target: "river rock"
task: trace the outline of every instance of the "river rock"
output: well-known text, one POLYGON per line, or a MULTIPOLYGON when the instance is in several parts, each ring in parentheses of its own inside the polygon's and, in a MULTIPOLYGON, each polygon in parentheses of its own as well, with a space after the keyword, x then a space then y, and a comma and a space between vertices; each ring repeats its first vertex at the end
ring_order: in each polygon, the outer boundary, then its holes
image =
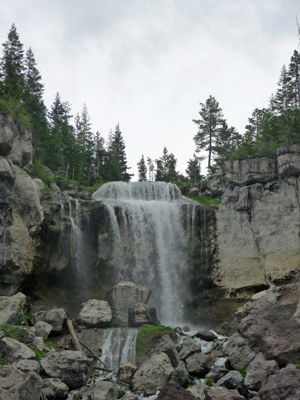
POLYGON ((94 382, 91 386, 82 388, 79 392, 82 396, 78 397, 78 400, 84 399, 103 400, 117 400, 118 398, 118 393, 115 387, 112 382, 102 381, 96 381, 98 382, 94 382))
POLYGON ((62 331, 67 319, 66 311, 62 308, 56 308, 46 311, 41 311, 32 315, 29 320, 29 321, 33 326, 37 321, 42 321, 46 322, 52 326, 52 332, 56 334, 58 334, 62 333, 62 331))
POLYGON ((118 381, 119 381, 126 384, 131 388, 132 386, 132 381, 133 377, 137 370, 137 367, 133 364, 129 362, 122 361, 118 369, 117 376, 118 381))
POLYGON ((0 353, 7 357, 10 361, 17 361, 21 359, 25 360, 30 359, 36 359, 36 355, 35 354, 28 346, 23 343, 20 342, 15 339, 9 337, 5 337, 0 340, 0 353))
POLYGON ((273 302, 251 313, 246 317, 242 319, 238 328, 239 332, 249 341, 249 344, 254 351, 263 353, 267 360, 275 359, 280 367, 284 366, 290 362, 297 364, 300 363, 300 322, 295 318, 282 306, 278 302, 273 302))
POLYGON ((221 386, 217 387, 212 387, 205 389, 205 396, 204 400, 245 400, 245 397, 240 395, 238 391, 236 389, 232 390, 226 388, 221 386))
POLYGON ((75 389, 82 386, 87 382, 89 370, 92 364, 92 360, 87 357, 84 353, 80 351, 76 351, 64 350, 65 351, 51 353, 45 357, 41 361, 41 366, 47 375, 52 378, 58 378, 66 384, 71 389, 75 389))
POLYGON ((35 332, 36 330, 36 335, 39 336, 44 337, 42 338, 47 339, 51 332, 53 328, 50 324, 44 321, 38 321, 34 324, 35 332))
POLYGON ((204 400, 205 399, 205 395, 204 390, 209 387, 204 383, 200 381, 198 384, 191 386, 187 389, 192 395, 196 397, 196 399, 200 400, 204 400))
POLYGON ((150 359, 145 361, 137 371, 133 378, 133 388, 135 392, 142 393, 146 392, 149 386, 155 386, 156 390, 160 390, 168 380, 169 376, 174 370, 168 356, 164 353, 162 353, 153 355, 150 359))
POLYGON ((180 361, 176 368, 175 369, 172 373, 170 377, 170 380, 174 381, 176 383, 180 386, 185 388, 188 386, 189 378, 189 374, 186 368, 184 361, 180 361))
POLYGON ((43 386, 41 390, 41 394, 43 394, 46 398, 50 400, 51 399, 55 400, 56 399, 65 398, 68 394, 69 390, 68 386, 59 379, 57 378, 45 378, 43 382, 43 386))
POLYGON ((20 292, 10 297, 6 296, 0 296, 0 324, 8 324, 17 325, 21 324, 24 319, 24 308, 26 304, 26 296, 20 292))
POLYGON ((173 367, 176 368, 180 362, 180 358, 175 346, 174 342, 168 334, 162 336, 159 341, 155 345, 152 350, 151 349, 150 355, 152 355, 156 353, 158 354, 162 352, 168 355, 168 356, 173 367))
POLYGON ((211 366, 211 359, 210 355, 203 353, 194 353, 185 360, 188 372, 193 376, 202 377, 208 372, 211 366))
POLYGON ((21 371, 25 373, 32 371, 38 374, 40 373, 40 365, 38 361, 31 359, 21 359, 11 365, 14 366, 21 371))
POLYGON ((146 324, 155 325, 160 325, 160 323, 157 317, 155 308, 151 308, 147 305, 142 303, 136 303, 133 308, 129 308, 128 311, 128 326, 133 327, 139 327, 146 324))
POLYGON ((147 303, 150 295, 150 291, 147 287, 140 285, 134 283, 129 281, 121 281, 112 289, 108 296, 113 312, 113 316, 119 319, 122 324, 126 326, 128 325, 128 309, 133 307, 137 303, 147 303))
POLYGON ((264 383, 259 391, 259 395, 261 400, 293 400, 300 399, 300 372, 295 365, 290 364, 286 367, 278 371, 274 375, 269 376, 268 380, 264 383))
POLYGON ((190 336, 188 336, 182 340, 181 347, 179 353, 180 359, 183 360, 184 360, 191 355, 196 352, 199 352, 200 350, 200 345, 195 342, 190 336))
POLYGON ((79 319, 81 323, 85 326, 90 328, 97 327, 101 328, 108 327, 112 319, 112 311, 107 301, 92 299, 82 304, 82 308, 79 314, 79 319))
POLYGON ((194 396, 190 392, 186 390, 176 383, 172 381, 167 383, 166 383, 161 390, 157 397, 157 400, 195 400, 198 398, 194 396))
POLYGON ((263 383, 266 382, 268 377, 273 374, 279 369, 278 365, 275 360, 266 360, 264 356, 260 353, 252 360, 247 368, 247 373, 245 379, 245 384, 246 388, 251 390, 258 391, 263 383))
POLYGON ((229 389, 238 389, 243 387, 244 379, 240 372, 236 371, 230 371, 223 377, 216 382, 216 386, 223 386, 229 389))
POLYGON ((249 362, 253 360, 255 356, 255 352, 249 347, 248 341, 237 332, 236 331, 229 339, 225 347, 225 353, 228 357, 231 367, 237 370, 242 370, 249 362))
POLYGON ((43 385, 43 381, 41 377, 34 372, 30 372, 26 374, 12 367, 8 367, 2 366, 0 369, 0 388, 3 390, 0 390, 0 400, 40 400, 40 391, 43 385))
POLYGON ((213 332, 208 329, 202 329, 198 331, 194 336, 208 342, 213 341, 216 339, 217 339, 217 337, 213 332))

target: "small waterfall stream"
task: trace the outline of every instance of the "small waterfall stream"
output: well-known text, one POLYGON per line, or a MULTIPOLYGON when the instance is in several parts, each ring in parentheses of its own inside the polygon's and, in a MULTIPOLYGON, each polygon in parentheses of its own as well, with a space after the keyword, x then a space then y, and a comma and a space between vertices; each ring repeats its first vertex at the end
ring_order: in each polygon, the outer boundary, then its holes
POLYGON ((205 225, 202 224, 200 235, 198 231, 199 223, 199 208, 204 215, 202 206, 184 197, 176 185, 164 182, 138 182, 134 183, 113 182, 102 185, 93 195, 93 199, 104 203, 109 221, 109 235, 112 248, 110 264, 117 272, 117 280, 127 279, 151 288, 150 305, 155 307, 162 323, 172 325, 186 322, 186 305, 191 301, 191 283, 194 277, 194 267, 192 258, 193 246, 205 249, 205 225))

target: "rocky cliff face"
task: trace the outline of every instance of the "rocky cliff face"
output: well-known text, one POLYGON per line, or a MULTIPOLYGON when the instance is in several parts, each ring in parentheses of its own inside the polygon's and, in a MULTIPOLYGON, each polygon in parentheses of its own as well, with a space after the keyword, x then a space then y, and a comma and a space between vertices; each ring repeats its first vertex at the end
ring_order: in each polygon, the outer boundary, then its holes
POLYGON ((214 176, 207 186, 211 192, 222 191, 223 195, 222 202, 216 214, 217 224, 217 260, 214 264, 212 276, 215 283, 224 288, 229 292, 262 285, 267 285, 275 281, 284 279, 300 267, 300 208, 299 201, 300 179, 300 147, 293 146, 278 149, 276 161, 268 158, 230 162, 226 163, 223 171, 214 176))

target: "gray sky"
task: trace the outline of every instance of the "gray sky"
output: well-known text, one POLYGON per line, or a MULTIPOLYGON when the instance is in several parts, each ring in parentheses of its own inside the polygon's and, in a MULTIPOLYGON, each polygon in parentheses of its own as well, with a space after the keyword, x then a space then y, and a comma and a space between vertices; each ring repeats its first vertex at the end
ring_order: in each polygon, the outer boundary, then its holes
POLYGON ((275 91, 282 65, 289 63, 293 50, 298 48, 296 16, 300 19, 300 4, 297 0, 81 0, 11 0, 0 5, 0 30, 1 44, 6 41, 11 24, 15 23, 25 50, 30 46, 34 52, 45 86, 45 102, 49 108, 53 102, 56 92, 60 92, 61 100, 70 102, 74 116, 81 111, 83 104, 87 104, 94 132, 98 129, 106 140, 109 130, 119 122, 125 142, 128 165, 136 174, 136 164, 143 154, 154 159, 161 157, 164 145, 178 160, 177 169, 184 174, 188 162, 196 148, 193 139, 197 129, 191 119, 197 119, 200 106, 211 94, 217 100, 229 125, 233 125, 242 133, 254 109, 267 106, 271 94, 275 91))

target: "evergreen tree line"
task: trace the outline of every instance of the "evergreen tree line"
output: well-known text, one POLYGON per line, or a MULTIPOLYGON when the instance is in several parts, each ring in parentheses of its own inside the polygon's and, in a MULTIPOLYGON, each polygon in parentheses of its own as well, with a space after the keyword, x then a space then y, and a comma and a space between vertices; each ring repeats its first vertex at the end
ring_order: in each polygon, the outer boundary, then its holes
MULTIPOLYGON (((271 96, 269 104, 267 108, 260 109, 256 108, 247 123, 243 136, 233 127, 229 127, 224 117, 221 109, 217 100, 212 95, 207 99, 205 103, 200 103, 201 108, 199 112, 200 118, 192 121, 197 125, 198 131, 194 138, 196 146, 196 154, 203 150, 208 152, 208 168, 212 171, 223 165, 226 160, 231 160, 260 157, 266 156, 271 157, 275 157, 277 148, 281 146, 296 144, 300 144, 300 56, 298 51, 295 49, 287 68, 284 64, 281 71, 276 93, 271 96)), ((189 164, 190 172, 193 168, 190 159, 189 164)))
POLYGON ((119 124, 109 133, 107 142, 98 132, 92 132, 90 119, 87 107, 84 103, 81 113, 76 114, 74 125, 72 121, 71 106, 67 101, 62 101, 58 92, 51 107, 48 111, 43 100, 44 88, 41 75, 37 68, 37 64, 31 47, 25 53, 14 23, 9 32, 7 40, 3 45, 3 52, 0 62, 0 107, 32 131, 34 154, 33 172, 37 175, 41 175, 44 166, 49 167, 56 179, 75 180, 85 185, 90 185, 114 180, 129 181, 132 175, 128 171, 124 140, 119 124))
MULTIPOLYGON (((37 176, 47 167, 51 170, 57 180, 75 180, 84 185, 93 185, 111 181, 129 181, 131 177, 127 163, 125 144, 119 124, 116 125, 114 131, 110 130, 107 141, 98 131, 93 133, 87 107, 85 103, 81 111, 75 115, 74 124, 70 103, 61 100, 58 92, 49 111, 43 101, 44 85, 31 47, 25 53, 14 23, 9 32, 7 40, 3 45, 3 53, 0 59, 0 107, 31 130, 33 138, 34 154, 33 170, 37 176)), ((300 55, 295 49, 288 66, 282 67, 276 93, 271 96, 268 108, 254 110, 242 136, 233 126, 229 126, 218 102, 212 95, 204 103, 200 103, 199 118, 192 121, 197 125, 197 132, 194 138, 196 146, 194 155, 188 162, 186 172, 190 181, 198 184, 201 179, 201 164, 204 159, 202 152, 207 151, 208 168, 211 172, 223 165, 226 160, 230 160, 266 156, 274 157, 278 147, 283 145, 300 144, 300 55)), ((162 156, 154 160, 143 155, 138 163, 138 180, 143 181, 175 181, 188 179, 176 172, 177 158, 164 147, 162 156)))

